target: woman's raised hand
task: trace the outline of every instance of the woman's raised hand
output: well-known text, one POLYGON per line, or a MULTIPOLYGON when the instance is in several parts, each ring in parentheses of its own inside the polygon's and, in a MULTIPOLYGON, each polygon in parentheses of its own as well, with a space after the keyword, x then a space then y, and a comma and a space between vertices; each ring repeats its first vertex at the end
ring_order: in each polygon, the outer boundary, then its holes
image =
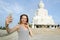
POLYGON ((10 24, 12 21, 12 15, 10 14, 6 19, 6 24, 10 24))

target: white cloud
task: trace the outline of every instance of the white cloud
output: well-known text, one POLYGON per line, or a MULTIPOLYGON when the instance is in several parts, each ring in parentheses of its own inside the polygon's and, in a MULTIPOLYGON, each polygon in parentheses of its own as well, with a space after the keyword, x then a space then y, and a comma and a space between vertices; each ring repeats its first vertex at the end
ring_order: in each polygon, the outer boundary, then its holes
POLYGON ((14 6, 12 5, 13 10, 17 12, 18 13, 21 11, 23 11, 23 8, 21 6, 20 7, 18 3, 15 3, 14 6))
MULTIPOLYGON (((20 6, 17 2, 14 2, 14 4, 8 3, 7 2, 0 0, 0 8, 1 8, 7 12, 8 14, 9 12, 18 13, 20 12, 23 11, 24 8, 20 6)), ((1 10, 1 9, 0 10, 1 10)))

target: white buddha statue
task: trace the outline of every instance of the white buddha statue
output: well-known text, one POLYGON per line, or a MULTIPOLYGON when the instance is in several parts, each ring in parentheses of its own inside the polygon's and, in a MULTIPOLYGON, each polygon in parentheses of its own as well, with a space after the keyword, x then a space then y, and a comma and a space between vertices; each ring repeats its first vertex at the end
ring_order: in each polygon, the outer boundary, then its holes
POLYGON ((38 5, 39 9, 37 9, 37 11, 36 15, 41 16, 48 16, 48 11, 44 8, 44 4, 43 1, 40 1, 39 6, 38 5))
POLYGON ((48 14, 48 9, 47 11, 44 7, 44 4, 42 0, 41 0, 39 4, 38 8, 34 17, 33 18, 33 26, 34 24, 45 25, 50 25, 54 24, 54 21, 51 15, 50 17, 48 14))

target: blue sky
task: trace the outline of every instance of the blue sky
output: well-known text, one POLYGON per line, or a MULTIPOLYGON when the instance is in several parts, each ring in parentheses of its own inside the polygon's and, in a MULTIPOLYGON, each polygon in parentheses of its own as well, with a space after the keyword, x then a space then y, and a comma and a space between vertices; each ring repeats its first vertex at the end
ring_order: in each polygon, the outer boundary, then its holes
MULTIPOLYGON (((12 13, 13 19, 13 20, 12 24, 9 25, 14 26, 19 22, 20 15, 25 13, 26 14, 29 16, 29 23, 33 22, 32 21, 33 16, 34 18, 35 13, 38 8, 38 3, 39 5, 40 0, 0 0, 0 26, 5 26, 5 18, 10 14, 8 13, 12 13)), ((52 16, 56 24, 60 24, 60 18, 59 20, 60 14, 60 0, 43 0, 44 4, 45 2, 45 7, 48 11, 48 14, 52 16)))

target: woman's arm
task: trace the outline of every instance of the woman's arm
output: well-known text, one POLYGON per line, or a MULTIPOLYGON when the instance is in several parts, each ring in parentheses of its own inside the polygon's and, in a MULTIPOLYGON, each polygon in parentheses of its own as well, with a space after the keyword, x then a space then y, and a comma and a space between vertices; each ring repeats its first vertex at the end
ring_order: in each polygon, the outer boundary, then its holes
POLYGON ((30 27, 28 27, 29 31, 29 34, 32 38, 32 31, 30 27))
POLYGON ((18 25, 14 27, 11 29, 10 29, 8 24, 6 24, 6 30, 9 34, 14 32, 18 30, 19 26, 18 25))
POLYGON ((32 31, 30 27, 29 28, 29 24, 26 24, 26 28, 27 27, 29 31, 29 34, 32 38, 32 31))
POLYGON ((6 28, 6 30, 9 34, 10 32, 9 31, 9 27, 8 26, 10 25, 5 24, 6 28))
POLYGON ((9 25, 12 21, 12 16, 8 16, 6 19, 5 23, 6 29, 7 32, 10 33, 11 33, 17 30, 18 29, 18 25, 14 27, 11 29, 10 30, 9 25))

